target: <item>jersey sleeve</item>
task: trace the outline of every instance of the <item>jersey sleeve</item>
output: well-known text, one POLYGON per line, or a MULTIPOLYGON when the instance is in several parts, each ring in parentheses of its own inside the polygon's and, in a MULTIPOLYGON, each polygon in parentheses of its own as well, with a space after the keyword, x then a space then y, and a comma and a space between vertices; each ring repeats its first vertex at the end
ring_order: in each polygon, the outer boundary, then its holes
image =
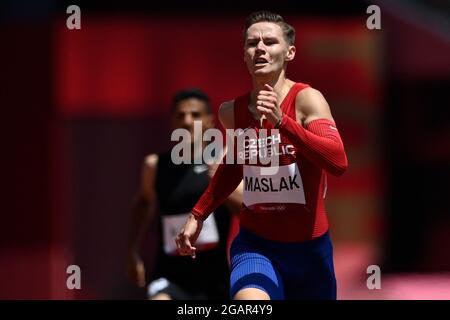
POLYGON ((327 119, 317 119, 312 121, 308 124, 306 129, 289 116, 285 115, 282 119, 279 129, 281 134, 284 135, 294 142, 300 153, 301 153, 312 162, 321 167, 326 171, 336 176, 342 175, 346 170, 348 166, 348 162, 343 143, 335 123, 327 119))

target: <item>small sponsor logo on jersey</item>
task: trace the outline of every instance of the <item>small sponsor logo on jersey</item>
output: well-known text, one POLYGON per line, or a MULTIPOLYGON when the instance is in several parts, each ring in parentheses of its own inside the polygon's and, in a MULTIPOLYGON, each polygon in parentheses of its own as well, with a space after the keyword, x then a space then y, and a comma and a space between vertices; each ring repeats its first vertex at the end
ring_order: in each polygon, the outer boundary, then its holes
POLYGON ((169 281, 165 278, 158 278, 150 283, 147 288, 147 292, 149 296, 152 296, 165 289, 169 286, 169 281))
POLYGON ((200 174, 208 170, 208 166, 206 165, 198 165, 194 166, 194 169, 193 169, 196 174, 200 174))
POLYGON ((253 128, 250 126, 248 127, 244 128, 246 129, 239 128, 235 130, 236 134, 236 136, 239 136, 245 133, 248 130, 253 128))

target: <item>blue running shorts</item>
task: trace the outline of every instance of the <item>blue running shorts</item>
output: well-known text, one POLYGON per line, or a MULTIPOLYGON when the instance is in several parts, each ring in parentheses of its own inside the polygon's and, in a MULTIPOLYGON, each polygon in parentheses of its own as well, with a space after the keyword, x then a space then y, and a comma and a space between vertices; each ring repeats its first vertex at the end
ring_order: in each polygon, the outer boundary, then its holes
POLYGON ((238 291, 245 288, 257 288, 266 292, 272 300, 314 299, 323 300, 327 299, 336 300, 336 282, 333 263, 333 249, 330 237, 328 232, 318 238, 303 242, 287 243, 268 240, 258 236, 242 228, 234 240, 231 247, 231 262, 230 295, 232 299, 238 291))

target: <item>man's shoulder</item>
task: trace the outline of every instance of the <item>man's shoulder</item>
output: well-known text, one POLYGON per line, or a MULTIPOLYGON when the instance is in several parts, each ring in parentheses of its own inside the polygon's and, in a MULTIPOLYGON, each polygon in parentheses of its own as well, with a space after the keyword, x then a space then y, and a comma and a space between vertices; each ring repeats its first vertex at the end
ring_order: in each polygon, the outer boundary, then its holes
POLYGON ((164 156, 154 153, 150 153, 152 154, 148 154, 144 159, 144 167, 147 168, 151 169, 155 169, 158 163, 160 156, 164 156))
POLYGON ((330 107, 328 103, 322 93, 318 90, 312 87, 307 87, 302 90, 298 92, 295 101, 297 116, 301 116, 302 122, 307 121, 312 121, 313 119, 320 118, 333 119, 331 113, 330 107))
POLYGON ((221 104, 219 108, 219 119, 221 123, 226 129, 232 127, 234 123, 234 99, 232 100, 226 101, 221 104))
POLYGON ((301 90, 297 93, 295 101, 297 108, 313 108, 316 106, 320 106, 324 104, 327 104, 325 98, 322 93, 318 90, 312 87, 305 87, 305 88, 301 90))
POLYGON ((234 106, 234 103, 235 99, 231 99, 233 100, 229 100, 222 103, 219 108, 219 113, 227 113, 233 110, 234 106))
POLYGON ((316 99, 319 97, 323 97, 322 93, 318 90, 310 86, 306 86, 300 90, 297 94, 296 97, 296 101, 299 102, 308 101, 316 99))

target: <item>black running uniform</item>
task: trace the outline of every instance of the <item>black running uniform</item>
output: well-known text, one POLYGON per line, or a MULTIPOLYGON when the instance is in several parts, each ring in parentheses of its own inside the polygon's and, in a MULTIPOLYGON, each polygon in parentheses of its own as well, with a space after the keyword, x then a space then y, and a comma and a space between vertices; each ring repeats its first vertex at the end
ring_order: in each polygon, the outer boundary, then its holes
POLYGON ((148 289, 149 296, 159 293, 167 293, 175 299, 228 299, 229 283, 229 269, 227 259, 227 239, 230 227, 231 215, 225 206, 220 207, 213 213, 213 219, 204 222, 204 226, 197 242, 197 253, 195 259, 184 256, 178 256, 176 252, 175 237, 179 230, 186 220, 186 216, 190 211, 204 191, 209 183, 208 168, 207 164, 188 164, 174 165, 171 159, 171 152, 159 155, 156 179, 156 191, 160 212, 159 217, 160 244, 155 264, 155 268, 148 289))

